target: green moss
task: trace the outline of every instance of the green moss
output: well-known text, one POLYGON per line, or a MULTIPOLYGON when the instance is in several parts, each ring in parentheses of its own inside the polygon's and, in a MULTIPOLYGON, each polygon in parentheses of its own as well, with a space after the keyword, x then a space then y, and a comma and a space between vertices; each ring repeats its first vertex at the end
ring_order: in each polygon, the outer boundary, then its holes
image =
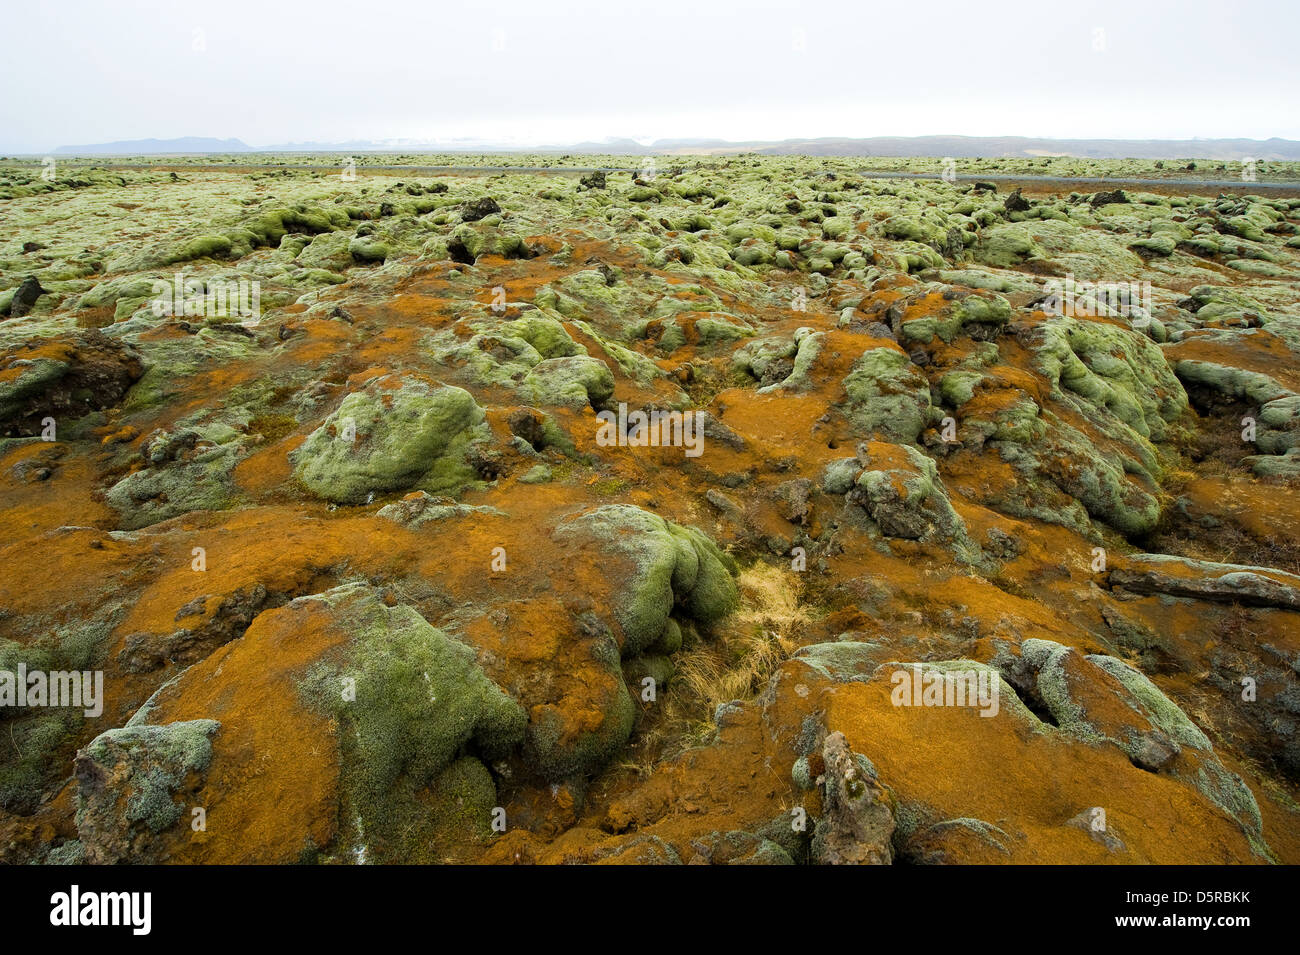
POLYGON ((649 649, 651 652, 661 655, 670 655, 677 652, 683 645, 683 636, 681 626, 676 620, 669 618, 660 636, 649 649))
POLYGON ((1174 372, 1181 381, 1191 385, 1207 388, 1230 399, 1245 400, 1254 404, 1263 405, 1286 396, 1291 393, 1273 378, 1262 373, 1207 361, 1184 359, 1174 363, 1174 372))
POLYGON ((673 578, 674 593, 685 593, 683 605, 691 618, 702 624, 709 625, 730 614, 738 603, 738 594, 732 577, 736 570, 735 562, 699 529, 668 524, 669 530, 678 542, 677 555, 673 578))
POLYGON ((1084 709, 1074 698, 1064 664, 1075 653, 1071 648, 1042 639, 1030 639, 1021 643, 1021 656, 1036 672, 1036 687, 1038 696, 1058 727, 1087 742, 1100 742, 1102 737, 1087 719, 1084 709))
POLYGON ((1004 268, 1014 267, 1032 259, 1042 258, 1045 254, 1042 248, 1035 240, 1029 227, 1021 224, 1006 224, 985 230, 975 248, 974 255, 975 259, 982 264, 1004 268))
POLYGON ((849 235, 853 228, 853 222, 851 218, 846 216, 833 216, 823 220, 821 224, 823 236, 828 239, 843 239, 849 235))
POLYGON ((135 788, 128 797, 126 819, 130 822, 143 822, 155 833, 160 832, 174 824, 182 815, 182 807, 173 801, 171 793, 178 781, 171 775, 158 768, 152 768, 137 776, 133 781, 135 788))
POLYGON ((567 456, 571 456, 577 453, 575 445, 570 437, 552 416, 543 412, 541 428, 542 442, 536 450, 541 451, 547 448, 554 448, 567 456))
POLYGON ((173 254, 166 259, 164 264, 170 265, 202 258, 221 258, 229 255, 232 248, 232 241, 224 235, 208 235, 198 237, 189 241, 182 246, 173 254))
POLYGON ((1142 437, 1163 438, 1166 422, 1176 419, 1186 411, 1188 403, 1184 389, 1170 369, 1159 347, 1144 336, 1112 324, 1059 317, 1044 323, 1042 344, 1036 349, 1037 363, 1052 383, 1082 397, 1096 407, 1113 415, 1142 437))
POLYGON ((1178 241, 1175 237, 1167 235, 1155 235, 1148 238, 1135 240, 1129 244, 1130 248, 1140 252, 1158 256, 1168 256, 1173 254, 1177 247, 1178 241))
POLYGON ((776 361, 795 357, 800 347, 800 343, 792 339, 781 337, 768 337, 754 340, 739 348, 732 355, 732 365, 743 370, 761 380, 776 361))
POLYGON ((469 743, 488 759, 502 758, 522 743, 527 718, 522 708, 483 673, 472 649, 430 625, 410 606, 386 607, 365 584, 341 586, 318 597, 332 606, 353 638, 333 661, 318 664, 304 677, 303 691, 310 705, 329 711, 345 728, 340 734, 348 805, 361 817, 364 833, 388 832, 388 817, 410 813, 412 795, 435 781, 469 743), (346 699, 340 690, 344 677, 355 680, 355 699, 346 699))
POLYGON ((477 759, 467 756, 453 761, 437 778, 431 787, 432 819, 436 843, 452 845, 488 840, 492 835, 492 814, 497 802, 496 786, 489 770, 477 759))
POLYGON ((105 494, 105 501, 119 513, 123 528, 133 530, 194 511, 214 511, 229 508, 240 499, 233 481, 233 471, 240 457, 240 442, 231 441, 211 448, 184 462, 170 462, 129 474, 111 487, 105 494))
POLYGON ((878 432, 894 440, 915 441, 930 419, 931 400, 928 381, 916 371, 906 354, 895 348, 882 347, 866 350, 856 361, 843 383, 848 397, 845 412, 859 435, 866 437, 878 432))
POLYGON ((129 390, 123 402, 123 410, 128 413, 143 411, 156 406, 177 394, 187 385, 187 380, 202 370, 222 366, 239 359, 246 358, 258 348, 257 344, 244 337, 225 334, 204 326, 194 335, 178 339, 159 340, 140 339, 133 342, 144 357, 145 373, 129 390))
POLYGON ((530 401, 538 404, 565 407, 577 409, 588 406, 599 408, 613 395, 615 384, 613 374, 604 362, 586 355, 547 359, 539 363, 528 372, 521 386, 530 401))
POLYGON ((543 359, 561 358, 586 354, 585 348, 574 342, 559 320, 538 310, 526 314, 520 318, 505 325, 505 331, 529 343, 543 359))
POLYGON ((766 375, 773 361, 793 354, 794 360, 790 373, 784 380, 760 389, 760 394, 782 391, 803 391, 814 387, 812 372, 821 351, 826 336, 824 332, 814 332, 806 327, 796 330, 793 343, 782 343, 778 340, 766 339, 756 343, 760 349, 750 356, 744 349, 739 349, 733 361, 742 362, 758 376, 766 375))
MULTIPOLYGON (((1166 739, 1195 753, 1190 773, 1183 762, 1173 762, 1158 771, 1186 780, 1239 821, 1256 852, 1266 859, 1270 856, 1261 836, 1263 822, 1253 795, 1240 777, 1228 771, 1216 757, 1209 739, 1186 714, 1142 673, 1118 658, 1097 654, 1082 658, 1112 677, 1123 687, 1119 698, 1138 715, 1148 723, 1166 739)), ((1031 639, 1021 643, 1021 660, 1034 672, 1038 696, 1061 730, 1088 744, 1113 743, 1138 762, 1147 733, 1124 731, 1119 739, 1105 734, 1091 721, 1084 706, 1078 701, 1075 685, 1081 676, 1067 668, 1067 661, 1080 659, 1077 651, 1049 640, 1031 639)))
POLYGON ((582 332, 596 340, 608 356, 613 359, 623 373, 641 385, 647 385, 662 377, 663 373, 651 359, 604 335, 589 322, 579 321, 575 323, 582 332))
POLYGON ((296 256, 296 263, 311 271, 321 271, 327 274, 338 274, 355 264, 350 247, 352 240, 347 235, 340 233, 333 233, 313 237, 296 256))
POLYGON ((738 341, 752 335, 753 331, 749 327, 724 320, 709 318, 701 318, 695 324, 699 345, 706 345, 738 341))
POLYGON ((100 282, 80 296, 77 305, 81 308, 93 308, 114 307, 120 299, 143 303, 153 295, 154 283, 152 279, 133 276, 123 276, 100 282))
MULTIPOLYGON (((156 834, 177 823, 184 811, 184 805, 175 802, 174 795, 189 775, 206 771, 212 759, 212 739, 222 725, 214 720, 204 719, 163 725, 133 724, 104 732, 84 748, 78 758, 91 761, 107 773, 120 764, 125 766, 125 817, 122 822, 126 828, 141 822, 156 834)), ((78 792, 78 820, 103 807, 98 790, 85 791, 78 792)), ((118 793, 106 793, 107 799, 115 799, 118 793)))
POLYGON ((352 258, 359 262, 368 264, 377 262, 382 263, 393 254, 391 246, 387 243, 373 237, 358 237, 351 240, 348 244, 348 251, 352 258))
POLYGON ((311 433, 295 454, 295 474, 310 491, 327 500, 355 504, 363 502, 371 493, 411 487, 420 481, 429 491, 456 488, 474 480, 473 470, 464 462, 464 452, 472 430, 484 423, 484 413, 467 391, 449 386, 433 387, 405 380, 397 391, 385 392, 352 392, 316 431, 311 433), (347 441, 349 423, 355 430, 356 441, 347 441))
POLYGON ((46 710, 25 716, 13 717, 7 721, 4 744, 0 749, 6 755, 0 766, 0 806, 11 812, 32 813, 40 803, 46 786, 54 782, 59 772, 57 754, 70 746, 75 734, 83 722, 81 711, 46 710))
POLYGON ((593 540, 630 564, 631 572, 621 577, 615 595, 614 615, 623 633, 622 652, 630 656, 642 653, 662 636, 675 603, 680 604, 692 618, 703 624, 711 624, 733 610, 738 598, 733 576, 735 564, 698 530, 673 524, 630 505, 605 505, 562 525, 556 532, 561 539, 574 536, 593 540))
POLYGON ((1193 288, 1188 294, 1187 303, 1200 321, 1205 322, 1221 321, 1229 319, 1240 319, 1250 315, 1258 316, 1266 325, 1272 318, 1271 314, 1259 300, 1237 289, 1208 285, 1201 285, 1193 288))
POLYGON ((940 381, 939 388, 944 403, 953 408, 959 408, 974 397, 974 390, 985 377, 981 373, 969 371, 956 371, 944 375, 940 381))

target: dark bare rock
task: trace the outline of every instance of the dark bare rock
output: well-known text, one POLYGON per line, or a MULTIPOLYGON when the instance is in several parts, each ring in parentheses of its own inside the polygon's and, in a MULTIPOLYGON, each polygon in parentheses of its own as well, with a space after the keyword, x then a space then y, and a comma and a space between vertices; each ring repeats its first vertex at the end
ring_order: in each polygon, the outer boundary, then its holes
POLYGON ((0 372, 20 368, 16 377, 8 377, 0 383, 0 434, 38 434, 42 420, 50 416, 57 421, 69 420, 116 405, 133 383, 143 375, 144 369, 139 353, 131 346, 110 338, 97 330, 92 329, 59 338, 29 341, 0 355, 0 372))
POLYGON ((1022 197, 1020 188, 1018 188, 1007 197, 1004 203, 1004 208, 1006 212, 1010 213, 1027 211, 1030 207, 1030 202, 1022 197))
POLYGON ((1210 562, 1158 554, 1137 554, 1126 557, 1124 565, 1110 571, 1110 584, 1135 593, 1158 594, 1204 600, 1300 610, 1300 577, 1274 568, 1210 562))
POLYGON ((478 221, 488 216, 500 213, 502 210, 498 203, 491 197, 483 197, 465 203, 461 208, 461 216, 463 221, 468 222, 478 221))
POLYGON ((818 864, 845 865, 887 865, 893 862, 892 838, 895 828, 893 812, 884 800, 882 790, 861 759, 851 750, 844 733, 834 732, 826 737, 822 752, 825 768, 820 780, 824 795, 824 815, 817 825, 812 844, 812 858, 818 864))
POLYGON ((39 298, 47 292, 34 276, 28 276, 21 284, 14 294, 9 307, 9 314, 11 318, 17 318, 25 316, 30 313, 39 298))
POLYGON ((256 615, 263 610, 282 605, 286 599, 283 595, 273 595, 260 583, 238 589, 224 597, 204 596, 191 601, 178 611, 176 621, 193 620, 192 625, 164 635, 137 634, 128 636, 117 661, 125 671, 131 673, 149 672, 170 663, 187 666, 202 660, 217 648, 243 635, 256 615))
POLYGON ((1099 192, 1093 195, 1089 201, 1090 205, 1095 208, 1102 205, 1113 204, 1127 204, 1129 200, 1123 189, 1117 189, 1109 192, 1099 192))

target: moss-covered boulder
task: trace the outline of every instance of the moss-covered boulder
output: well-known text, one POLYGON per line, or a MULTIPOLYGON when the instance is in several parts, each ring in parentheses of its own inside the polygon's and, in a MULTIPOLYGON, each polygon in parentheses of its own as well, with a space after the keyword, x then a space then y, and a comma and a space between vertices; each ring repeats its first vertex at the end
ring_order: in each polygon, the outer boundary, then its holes
POLYGON ((114 405, 143 374, 143 364, 138 350, 94 330, 86 330, 49 339, 36 339, 6 350, 0 356, 0 436, 41 434, 45 427, 45 419, 52 418, 59 428, 90 412, 114 405))
POLYGON ((230 255, 233 243, 229 237, 222 235, 205 235, 189 240, 183 244, 173 253, 166 257, 164 264, 170 265, 202 258, 221 258, 230 255))
POLYGON ((484 674, 472 649, 430 625, 409 605, 386 606, 366 585, 348 585, 314 597, 328 604, 335 625, 352 635, 349 643, 312 666, 302 686, 310 702, 332 714, 347 729, 341 733, 344 786, 353 809, 359 814, 363 831, 392 832, 395 816, 421 811, 411 795, 437 779, 454 791, 465 787, 482 793, 488 786, 473 766, 462 767, 469 779, 456 782, 443 778, 444 772, 469 742, 487 759, 499 759, 521 744, 527 719, 522 708, 484 674))
POLYGON ((1223 766, 1206 734, 1144 674, 1118 658, 1101 654, 1082 655, 1076 650, 1048 640, 1030 639, 1021 643, 1019 659, 1003 661, 1002 668, 1017 691, 1040 704, 1058 729, 1092 745, 1114 745, 1123 751, 1134 765, 1149 772, 1167 774, 1192 786, 1235 819, 1261 858, 1269 857, 1262 835, 1262 819, 1254 796, 1240 777, 1223 766))
POLYGON ((375 236, 357 236, 348 242, 348 252, 355 261, 365 264, 382 263, 392 254, 392 248, 390 244, 375 236))
POLYGON ((162 843, 159 836, 189 815, 188 807, 176 798, 196 789, 200 777, 212 760, 212 739, 221 727, 217 721, 205 719, 158 725, 130 725, 102 733, 77 754, 75 765, 78 835, 84 847, 86 861, 96 865, 152 859, 162 843))
POLYGON ((909 309, 898 324, 898 339, 904 344, 914 343, 927 344, 936 336, 945 342, 952 342, 956 336, 969 326, 997 328, 1006 324, 1011 314, 1010 302, 999 294, 966 294, 959 290, 945 289, 938 293, 929 291, 914 310, 909 309), (931 297, 940 297, 944 303, 940 308, 926 307, 931 297))
POLYGON ((468 392, 456 387, 433 385, 417 379, 385 379, 372 383, 368 390, 350 393, 318 429, 311 433, 293 455, 295 476, 315 495, 338 503, 360 504, 373 494, 418 486, 431 492, 457 489, 474 480, 476 475, 465 459, 466 447, 484 421, 484 413, 468 392))
POLYGON ((103 734, 78 756, 79 834, 93 862, 118 860, 223 863, 286 863, 321 858, 347 862, 446 861, 473 851, 487 838, 496 796, 490 762, 511 758, 522 748, 528 718, 522 707, 486 675, 473 648, 428 623, 417 611, 365 583, 345 584, 259 614, 242 638, 226 644, 160 688, 124 729, 103 734), (205 809, 207 829, 190 831, 188 805, 205 809))
POLYGON ((1081 397, 1096 409, 1116 418, 1140 437, 1163 440, 1167 423, 1175 420, 1188 409, 1187 392, 1169 366, 1160 347, 1145 336, 1113 324, 1056 316, 1042 325, 1036 348, 1037 363, 1056 390, 1081 397))
POLYGON ((964 522, 954 509, 933 460, 911 446, 872 442, 862 447, 858 461, 862 469, 847 496, 848 501, 863 508, 886 537, 938 542, 952 548, 958 559, 967 564, 980 559, 980 551, 970 538, 964 522))
POLYGON ((556 316, 539 309, 533 309, 527 311, 517 319, 504 323, 503 329, 506 333, 528 342, 543 359, 561 358, 586 354, 586 349, 575 342, 556 316))
POLYGON ((1043 248, 1036 242, 1030 229, 1022 224, 1007 224, 987 229, 981 236, 974 249, 974 259, 981 264, 1005 268, 1015 267, 1027 261, 1046 257, 1043 248))
POLYGON ((119 515, 123 528, 133 530, 194 511, 222 510, 237 503, 240 497, 233 478, 233 472, 242 455, 243 435, 219 420, 189 427, 183 421, 172 431, 158 431, 149 436, 143 446, 146 466, 125 476, 106 491, 105 500, 119 515))
POLYGON ((588 406, 599 409, 613 395, 615 384, 613 374, 604 362, 586 355, 575 355, 568 357, 551 358, 538 363, 529 371, 522 384, 527 399, 535 404, 579 409, 588 406))
MULTIPOLYGON (((1045 381, 1045 387, 1002 398, 994 405, 962 402, 961 433, 980 435, 1011 467, 1018 479, 989 490, 986 501, 1004 512, 1060 524, 1091 535, 1090 521, 1097 520, 1131 537, 1151 532, 1161 520, 1163 496, 1158 485, 1167 465, 1158 444, 1169 439, 1172 424, 1186 414, 1188 397, 1158 346, 1144 335, 1108 321, 1086 321, 1058 316, 1046 319, 1024 336, 1035 351, 1034 369, 1045 381)), ((956 370, 941 380, 945 395, 956 404, 970 383, 956 370)))
POLYGON ((899 441, 915 441, 931 419, 931 398, 929 384, 903 352, 895 347, 879 347, 866 350, 856 361, 843 383, 847 398, 844 411, 858 435, 865 438, 877 433, 899 441))
POLYGON ((1221 362, 1197 359, 1177 359, 1173 365, 1174 374, 1189 388, 1206 390, 1230 401, 1239 402, 1243 401, 1258 405, 1266 405, 1293 393, 1273 377, 1262 372, 1221 362))
POLYGON ((116 483, 105 493, 105 499, 121 516, 121 526, 128 530, 138 529, 189 512, 203 510, 222 510, 236 503, 239 496, 231 477, 239 455, 237 442, 205 449, 187 461, 134 472, 116 483))
POLYGON ((1300 395, 1289 395, 1266 403, 1260 410, 1257 421, 1258 427, 1256 445, 1260 451, 1271 454, 1282 455, 1300 447, 1300 395))
POLYGON ((1256 298, 1240 290, 1207 284, 1193 287, 1181 304, 1195 314, 1197 320, 1203 323, 1237 321, 1253 318, 1268 322, 1271 316, 1269 310, 1256 298))
POLYGON ((355 264, 350 247, 352 239, 344 233, 328 233, 314 237, 297 255, 296 262, 305 268, 326 270, 335 273, 341 272, 355 264))
POLYGON ((1168 555, 1139 553, 1126 555, 1122 565, 1111 570, 1110 585, 1134 593, 1155 594, 1246 605, 1273 607, 1300 612, 1300 576, 1269 567, 1212 562, 1168 555))
POLYGON ((674 607, 703 625, 712 624, 732 611, 739 597, 733 577, 735 563, 699 530, 672 523, 631 505, 606 505, 562 523, 555 532, 557 539, 574 541, 611 557, 613 615, 621 632, 620 649, 624 656, 634 656, 655 644, 668 626, 674 607))

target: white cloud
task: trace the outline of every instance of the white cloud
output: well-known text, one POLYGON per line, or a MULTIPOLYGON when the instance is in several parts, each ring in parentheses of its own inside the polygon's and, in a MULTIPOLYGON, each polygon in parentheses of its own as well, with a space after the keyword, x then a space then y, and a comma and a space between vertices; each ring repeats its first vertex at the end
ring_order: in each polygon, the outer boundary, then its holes
POLYGON ((561 142, 608 137, 766 139, 812 136, 918 135, 936 133, 1103 138, 1300 137, 1297 73, 1289 47, 1300 23, 1296 5, 1268 0, 1234 11, 1217 2, 983 3, 930 0, 924 3, 784 2, 501 0, 490 4, 403 2, 370 5, 329 0, 292 6, 249 0, 211 3, 24 3, 6 8, 6 55, 0 63, 0 149, 42 151, 61 144, 192 135, 241 138, 255 146, 284 141, 456 137, 516 142, 561 142))

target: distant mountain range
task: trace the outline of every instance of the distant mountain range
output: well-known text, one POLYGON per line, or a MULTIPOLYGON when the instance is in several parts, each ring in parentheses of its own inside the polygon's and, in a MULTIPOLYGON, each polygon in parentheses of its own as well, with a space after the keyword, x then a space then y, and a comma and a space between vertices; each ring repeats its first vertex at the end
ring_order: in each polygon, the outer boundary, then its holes
POLYGON ((1021 137, 978 137, 937 135, 916 137, 825 138, 735 142, 717 139, 660 139, 648 145, 629 139, 614 138, 599 142, 531 146, 462 140, 431 142, 400 140, 329 143, 303 142, 252 147, 238 139, 187 137, 167 140, 151 139, 58 147, 57 155, 138 155, 221 154, 263 152, 438 152, 501 153, 505 152, 632 155, 735 154, 842 156, 993 158, 1064 156, 1086 158, 1178 159, 1183 158, 1230 160, 1249 158, 1268 160, 1300 160, 1300 142, 1276 138, 1266 140, 1232 139, 1152 140, 1053 139, 1021 137))
POLYGON ((95 144, 60 146, 53 152, 68 155, 123 155, 233 153, 256 151, 239 139, 219 139, 203 137, 184 137, 170 140, 150 139, 123 141, 95 144))

